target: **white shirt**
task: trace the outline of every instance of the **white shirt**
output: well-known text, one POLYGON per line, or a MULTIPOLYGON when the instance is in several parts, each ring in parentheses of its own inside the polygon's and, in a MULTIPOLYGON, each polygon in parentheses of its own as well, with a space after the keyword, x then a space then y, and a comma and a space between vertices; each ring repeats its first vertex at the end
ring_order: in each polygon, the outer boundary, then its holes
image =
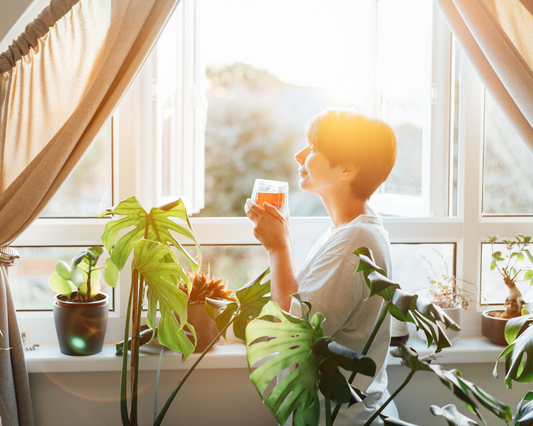
MULTIPOLYGON (((382 297, 374 296, 367 300, 369 290, 361 273, 355 274, 359 260, 352 252, 356 249, 364 246, 371 249, 376 263, 389 274, 391 265, 388 234, 383 227, 380 216, 361 215, 346 225, 335 229, 331 227, 315 244, 302 267, 297 274, 298 292, 302 300, 312 303, 312 313, 321 312, 326 318, 323 327, 326 336, 331 336, 339 343, 357 352, 361 353, 376 323, 383 301, 382 297)), ((363 425, 383 402, 388 398, 386 364, 390 338, 390 319, 387 315, 367 355, 376 362, 377 374, 372 378, 358 374, 353 385, 368 395, 364 402, 356 404, 349 408, 345 405, 341 408, 335 421, 336 426, 348 425, 353 426, 363 425)), ((293 298, 290 311, 294 315, 302 317, 301 305, 293 298)), ((399 417, 392 402, 384 412, 390 416, 399 417)), ((378 418, 371 424, 382 425, 382 421, 378 418)), ((324 424, 324 408, 322 404, 322 424, 324 424)), ((348 377, 352 373, 342 370, 348 377)))

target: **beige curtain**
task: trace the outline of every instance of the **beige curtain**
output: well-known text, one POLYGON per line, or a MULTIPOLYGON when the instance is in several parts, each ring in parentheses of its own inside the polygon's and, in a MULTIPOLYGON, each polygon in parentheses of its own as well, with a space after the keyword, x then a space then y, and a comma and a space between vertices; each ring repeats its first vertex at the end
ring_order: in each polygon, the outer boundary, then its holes
MULTIPOLYGON (((39 214, 73 169, 111 115, 142 65, 179 0, 52 0, 50 4, 0 58, 0 247, 9 245, 39 214)), ((0 418, 4 426, 33 424, 29 396, 27 375, 22 352, 13 360, 14 351, 0 351, 0 418)), ((0 340, 0 346, 22 346, 6 274, 2 268, 0 278, 0 329, 4 335, 0 340)))
POLYGON ((478 73, 485 87, 526 144, 533 151, 533 0, 435 0, 453 33, 478 73))

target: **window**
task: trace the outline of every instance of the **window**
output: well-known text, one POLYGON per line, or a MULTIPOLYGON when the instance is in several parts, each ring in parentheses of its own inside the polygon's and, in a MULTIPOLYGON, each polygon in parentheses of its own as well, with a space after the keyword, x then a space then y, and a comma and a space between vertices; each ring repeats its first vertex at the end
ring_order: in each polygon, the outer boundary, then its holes
MULTIPOLYGON (((371 201, 382 214, 393 245, 394 279, 411 291, 427 286, 430 271, 419 253, 436 258, 435 249, 448 260, 451 273, 478 286, 477 301, 482 301, 481 271, 487 266, 482 242, 489 234, 509 237, 532 228, 529 168, 518 164, 529 164, 519 140, 509 132, 464 54, 456 45, 436 6, 426 0, 380 0, 320 2, 305 0, 262 2, 247 0, 182 0, 154 51, 102 136, 111 140, 111 184, 94 196, 92 204, 110 202, 107 206, 135 194, 146 209, 182 196, 193 215, 191 221, 204 250, 203 271, 228 281, 234 289, 268 264, 265 252, 253 237, 251 221, 244 217, 243 206, 257 176, 290 181, 291 229, 297 266, 301 265, 310 249, 330 224, 320 200, 298 190, 293 153, 305 143, 305 126, 309 118, 329 106, 358 107, 389 122, 397 133, 399 152, 396 170, 371 201), (509 169, 515 174, 514 203, 503 202, 501 181, 509 169), (503 143, 509 155, 501 155, 503 143)), ((107 220, 73 212, 70 218, 41 217, 13 244, 18 247, 43 247, 88 246, 98 244, 107 220)), ((117 288, 107 334, 108 341, 120 340, 129 288, 127 265, 117 288)), ((27 331, 39 317, 40 342, 54 341, 50 312, 19 312, 22 331, 27 331)), ((472 303, 463 325, 472 333, 479 331, 479 304, 472 303)), ((71 203, 68 196, 54 211, 59 212, 71 203)))

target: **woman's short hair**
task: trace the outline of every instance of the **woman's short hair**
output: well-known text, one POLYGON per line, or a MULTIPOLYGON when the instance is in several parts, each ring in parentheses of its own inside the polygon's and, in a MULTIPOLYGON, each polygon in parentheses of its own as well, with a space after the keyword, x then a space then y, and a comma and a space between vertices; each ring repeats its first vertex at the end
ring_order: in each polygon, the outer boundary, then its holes
POLYGON ((390 126, 383 121, 352 109, 329 109, 312 118, 308 124, 306 133, 308 142, 328 159, 331 167, 350 163, 357 167, 359 171, 352 183, 352 194, 361 199, 368 199, 388 177, 395 163, 396 155, 396 139, 393 131, 390 126))

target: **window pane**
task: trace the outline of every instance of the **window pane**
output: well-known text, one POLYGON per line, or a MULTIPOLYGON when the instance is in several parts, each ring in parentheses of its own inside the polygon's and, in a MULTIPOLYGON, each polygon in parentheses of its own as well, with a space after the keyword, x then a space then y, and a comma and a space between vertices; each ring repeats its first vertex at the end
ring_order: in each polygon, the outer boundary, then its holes
MULTIPOLYGON (((443 275, 450 276, 455 275, 455 244, 445 243, 419 244, 411 244, 393 243, 391 246, 391 252, 393 271, 392 280, 399 284, 403 290, 416 293, 423 297, 427 298, 431 279, 440 280, 443 275)), ((465 290, 475 292, 475 289, 464 286, 465 290)))
MULTIPOLYGON (((256 245, 229 245, 225 246, 217 245, 202 245, 202 263, 201 272, 207 275, 209 270, 210 275, 218 279, 223 279, 227 284, 227 288, 231 290, 237 290, 257 276, 269 266, 269 259, 266 251, 262 246, 256 245)), ((185 246, 186 249, 191 255, 196 256, 196 248, 193 246, 185 246)))
MULTIPOLYGON (((49 287, 48 280, 51 274, 55 272, 55 265, 60 259, 70 265, 72 258, 82 250, 87 248, 85 245, 80 247, 13 247, 19 251, 20 257, 18 263, 8 269, 11 289, 15 306, 17 310, 52 310, 55 292, 49 287)), ((109 295, 109 309, 114 311, 113 289, 100 280, 102 287, 101 291, 109 295)), ((105 259, 107 253, 102 255, 99 261, 99 266, 105 259)))
POLYGON ((256 177, 289 181, 291 216, 323 216, 328 215, 319 198, 299 190, 296 164, 293 155, 306 144, 305 129, 310 118, 329 107, 354 107, 389 121, 397 133, 399 148, 397 167, 376 204, 383 213, 398 214, 398 198, 394 200, 394 210, 385 194, 401 196, 404 204, 420 206, 423 99, 424 41, 427 28, 423 18, 427 0, 402 1, 400 7, 393 1, 384 1, 377 14, 375 1, 338 0, 327 4, 318 1, 302 0, 265 2, 245 0, 206 0, 204 30, 208 109, 206 136, 206 206, 199 216, 244 216, 243 204, 250 195, 256 177), (383 46, 378 61, 376 46, 383 46), (375 40, 376 29, 383 38, 375 40), (226 13, 236 9, 240 13, 226 13))
POLYGON ((51 200, 40 217, 94 217, 98 214, 102 213, 113 204, 112 195, 112 120, 110 120, 84 155, 80 162, 51 200))
POLYGON ((395 0, 380 0, 378 4, 378 42, 377 47, 379 80, 376 84, 377 104, 377 114, 393 128, 397 139, 397 160, 390 176, 371 201, 382 213, 394 216, 422 216, 427 215, 422 206, 422 165, 424 114, 428 105, 424 74, 429 63, 425 51, 429 21, 423 18, 429 2, 412 0, 399 2, 395 0))
MULTIPOLYGON (((491 245, 487 243, 482 243, 482 250, 481 277, 481 304, 496 304, 503 305, 508 294, 508 289, 504 282, 501 274, 496 269, 492 271, 490 269, 492 258, 492 250, 491 245)), ((517 287, 522 294, 524 300, 529 301, 533 300, 533 287, 529 287, 529 280, 525 282, 516 282, 517 287)), ((501 251, 503 255, 507 255, 506 246, 502 243, 494 243, 494 251, 501 251)), ((533 268, 532 265, 527 258, 516 266, 533 268)), ((498 266, 505 266, 505 262, 498 262, 498 266)), ((518 276, 521 278, 522 274, 518 276)))
POLYGON ((499 109, 493 99, 486 93, 485 100, 484 164, 483 171, 483 215, 533 215, 533 167, 533 153, 520 138, 506 118, 499 109))

